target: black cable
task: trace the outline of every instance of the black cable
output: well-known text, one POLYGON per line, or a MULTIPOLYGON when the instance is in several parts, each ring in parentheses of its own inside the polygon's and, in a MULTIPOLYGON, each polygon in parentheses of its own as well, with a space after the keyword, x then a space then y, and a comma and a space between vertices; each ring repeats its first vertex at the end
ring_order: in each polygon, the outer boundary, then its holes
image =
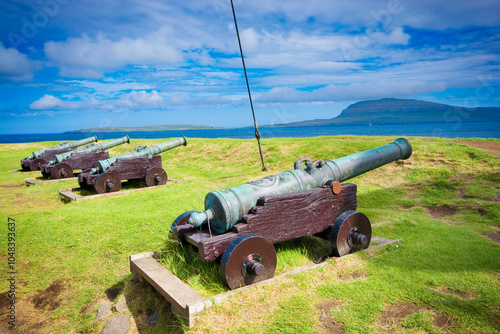
POLYGON ((240 38, 236 17, 235 11, 233 3, 233 0, 231 0, 231 4, 233 15, 236 30, 241 58, 243 66, 246 82, 252 113, 254 122, 255 132, 255 136, 257 140, 259 149, 260 156, 262 163, 262 171, 267 171, 264 161, 263 154, 260 142, 260 133, 258 129, 252 100, 250 88, 246 68, 240 38))

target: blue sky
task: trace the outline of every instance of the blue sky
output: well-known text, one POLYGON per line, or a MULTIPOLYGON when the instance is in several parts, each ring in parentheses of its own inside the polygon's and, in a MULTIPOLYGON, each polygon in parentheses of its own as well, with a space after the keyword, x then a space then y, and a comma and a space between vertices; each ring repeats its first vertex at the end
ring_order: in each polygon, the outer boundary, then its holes
MULTIPOLYGON (((202 124, 221 127, 240 127, 253 125, 229 0, 148 1, 131 0, 87 1, 67 0, 2 1, 0 23, 0 134, 39 133, 55 133, 84 128, 107 126, 143 126, 159 124, 202 124)), ((468 107, 500 106, 500 1, 485 0, 469 1, 391 0, 387 1, 289 0, 234 0, 257 118, 259 125, 283 123, 318 118, 333 118, 353 102, 389 97, 408 98, 468 107)))

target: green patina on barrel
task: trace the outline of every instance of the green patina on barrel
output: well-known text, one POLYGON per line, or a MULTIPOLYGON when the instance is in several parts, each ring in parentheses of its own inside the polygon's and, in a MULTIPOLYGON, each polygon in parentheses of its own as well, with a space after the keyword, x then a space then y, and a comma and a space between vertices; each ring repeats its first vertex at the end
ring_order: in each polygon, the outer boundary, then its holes
POLYGON ((400 137, 390 144, 329 161, 317 160, 311 163, 310 159, 301 159, 296 162, 295 169, 254 181, 232 188, 208 193, 205 198, 205 212, 191 214, 189 221, 190 225, 199 226, 209 220, 212 229, 219 233, 223 233, 228 231, 249 212, 252 207, 256 206, 257 200, 261 197, 301 191, 320 187, 330 180, 341 182, 400 159, 408 159, 412 153, 412 147, 408 140, 400 137), (303 162, 307 163, 306 167, 302 166, 303 162))
POLYGON ((94 136, 80 140, 68 143, 66 142, 62 142, 56 146, 32 152, 32 156, 27 158, 33 160, 41 156, 46 150, 55 149, 70 149, 98 141, 97 137, 94 134, 94 136))
POLYGON ((154 155, 159 154, 166 151, 182 145, 187 146, 187 141, 185 137, 181 135, 181 137, 162 143, 154 145, 148 147, 142 146, 136 147, 135 150, 104 160, 97 161, 97 167, 91 169, 90 174, 102 173, 105 171, 119 159, 134 157, 139 157, 146 156, 151 157, 154 155))
POLYGON ((50 165, 59 163, 65 160, 70 157, 73 153, 80 152, 96 152, 103 151, 110 148, 120 145, 124 143, 129 143, 130 139, 128 135, 125 135, 124 137, 117 139, 111 140, 107 142, 101 143, 95 143, 89 144, 82 148, 60 154, 55 155, 54 160, 47 163, 50 165))

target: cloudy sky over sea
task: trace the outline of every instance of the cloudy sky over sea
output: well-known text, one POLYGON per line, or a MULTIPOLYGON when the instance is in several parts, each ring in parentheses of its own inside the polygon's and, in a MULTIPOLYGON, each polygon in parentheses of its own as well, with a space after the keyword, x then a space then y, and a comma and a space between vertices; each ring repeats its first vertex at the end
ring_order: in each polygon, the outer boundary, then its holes
MULTIPOLYGON (((229 0, 146 1, 140 0, 79 1, 75 0, 2 1, 0 19, 0 134, 33 133, 54 133, 85 128, 107 126, 144 126, 158 124, 201 124, 224 127, 240 127, 253 125, 230 4, 229 0)), ((351 103, 388 97, 409 98, 469 107, 484 106, 500 106, 500 0, 452 1, 419 0, 360 1, 318 0, 234 0, 258 123, 264 125, 318 118, 332 118, 351 103)))

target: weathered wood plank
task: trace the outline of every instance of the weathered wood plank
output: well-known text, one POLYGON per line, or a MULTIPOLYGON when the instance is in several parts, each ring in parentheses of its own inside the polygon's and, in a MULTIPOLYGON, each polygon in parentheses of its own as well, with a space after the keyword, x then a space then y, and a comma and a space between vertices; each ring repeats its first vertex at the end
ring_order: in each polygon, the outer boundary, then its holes
POLYGON ((144 177, 148 169, 155 167, 162 168, 161 155, 155 155, 151 158, 145 157, 134 157, 124 158, 118 159, 116 163, 115 163, 106 170, 106 172, 115 172, 119 176, 121 180, 132 179, 140 179, 144 177))
POLYGON ((73 170, 80 169, 85 169, 94 167, 95 162, 99 160, 104 160, 109 158, 109 151, 101 151, 97 152, 75 152, 69 157, 62 162, 67 163, 73 170))
POLYGON ((140 275, 154 287, 158 291, 178 310, 184 310, 187 317, 189 314, 187 309, 188 305, 197 303, 202 301, 204 297, 202 297, 188 285, 183 282, 169 271, 153 258, 146 256, 147 257, 138 258, 130 260, 131 271, 135 272, 140 275))
POLYGON ((340 214, 349 210, 355 210, 357 206, 356 192, 357 188, 355 184, 344 184, 342 192, 338 195, 334 195, 329 188, 323 188, 310 190, 297 193, 287 194, 276 196, 262 197, 259 202, 258 210, 252 210, 252 213, 244 216, 243 221, 247 224, 239 224, 235 227, 238 234, 245 233, 254 233, 264 237, 273 243, 275 243, 300 237, 314 235, 323 231, 333 224, 340 214))

